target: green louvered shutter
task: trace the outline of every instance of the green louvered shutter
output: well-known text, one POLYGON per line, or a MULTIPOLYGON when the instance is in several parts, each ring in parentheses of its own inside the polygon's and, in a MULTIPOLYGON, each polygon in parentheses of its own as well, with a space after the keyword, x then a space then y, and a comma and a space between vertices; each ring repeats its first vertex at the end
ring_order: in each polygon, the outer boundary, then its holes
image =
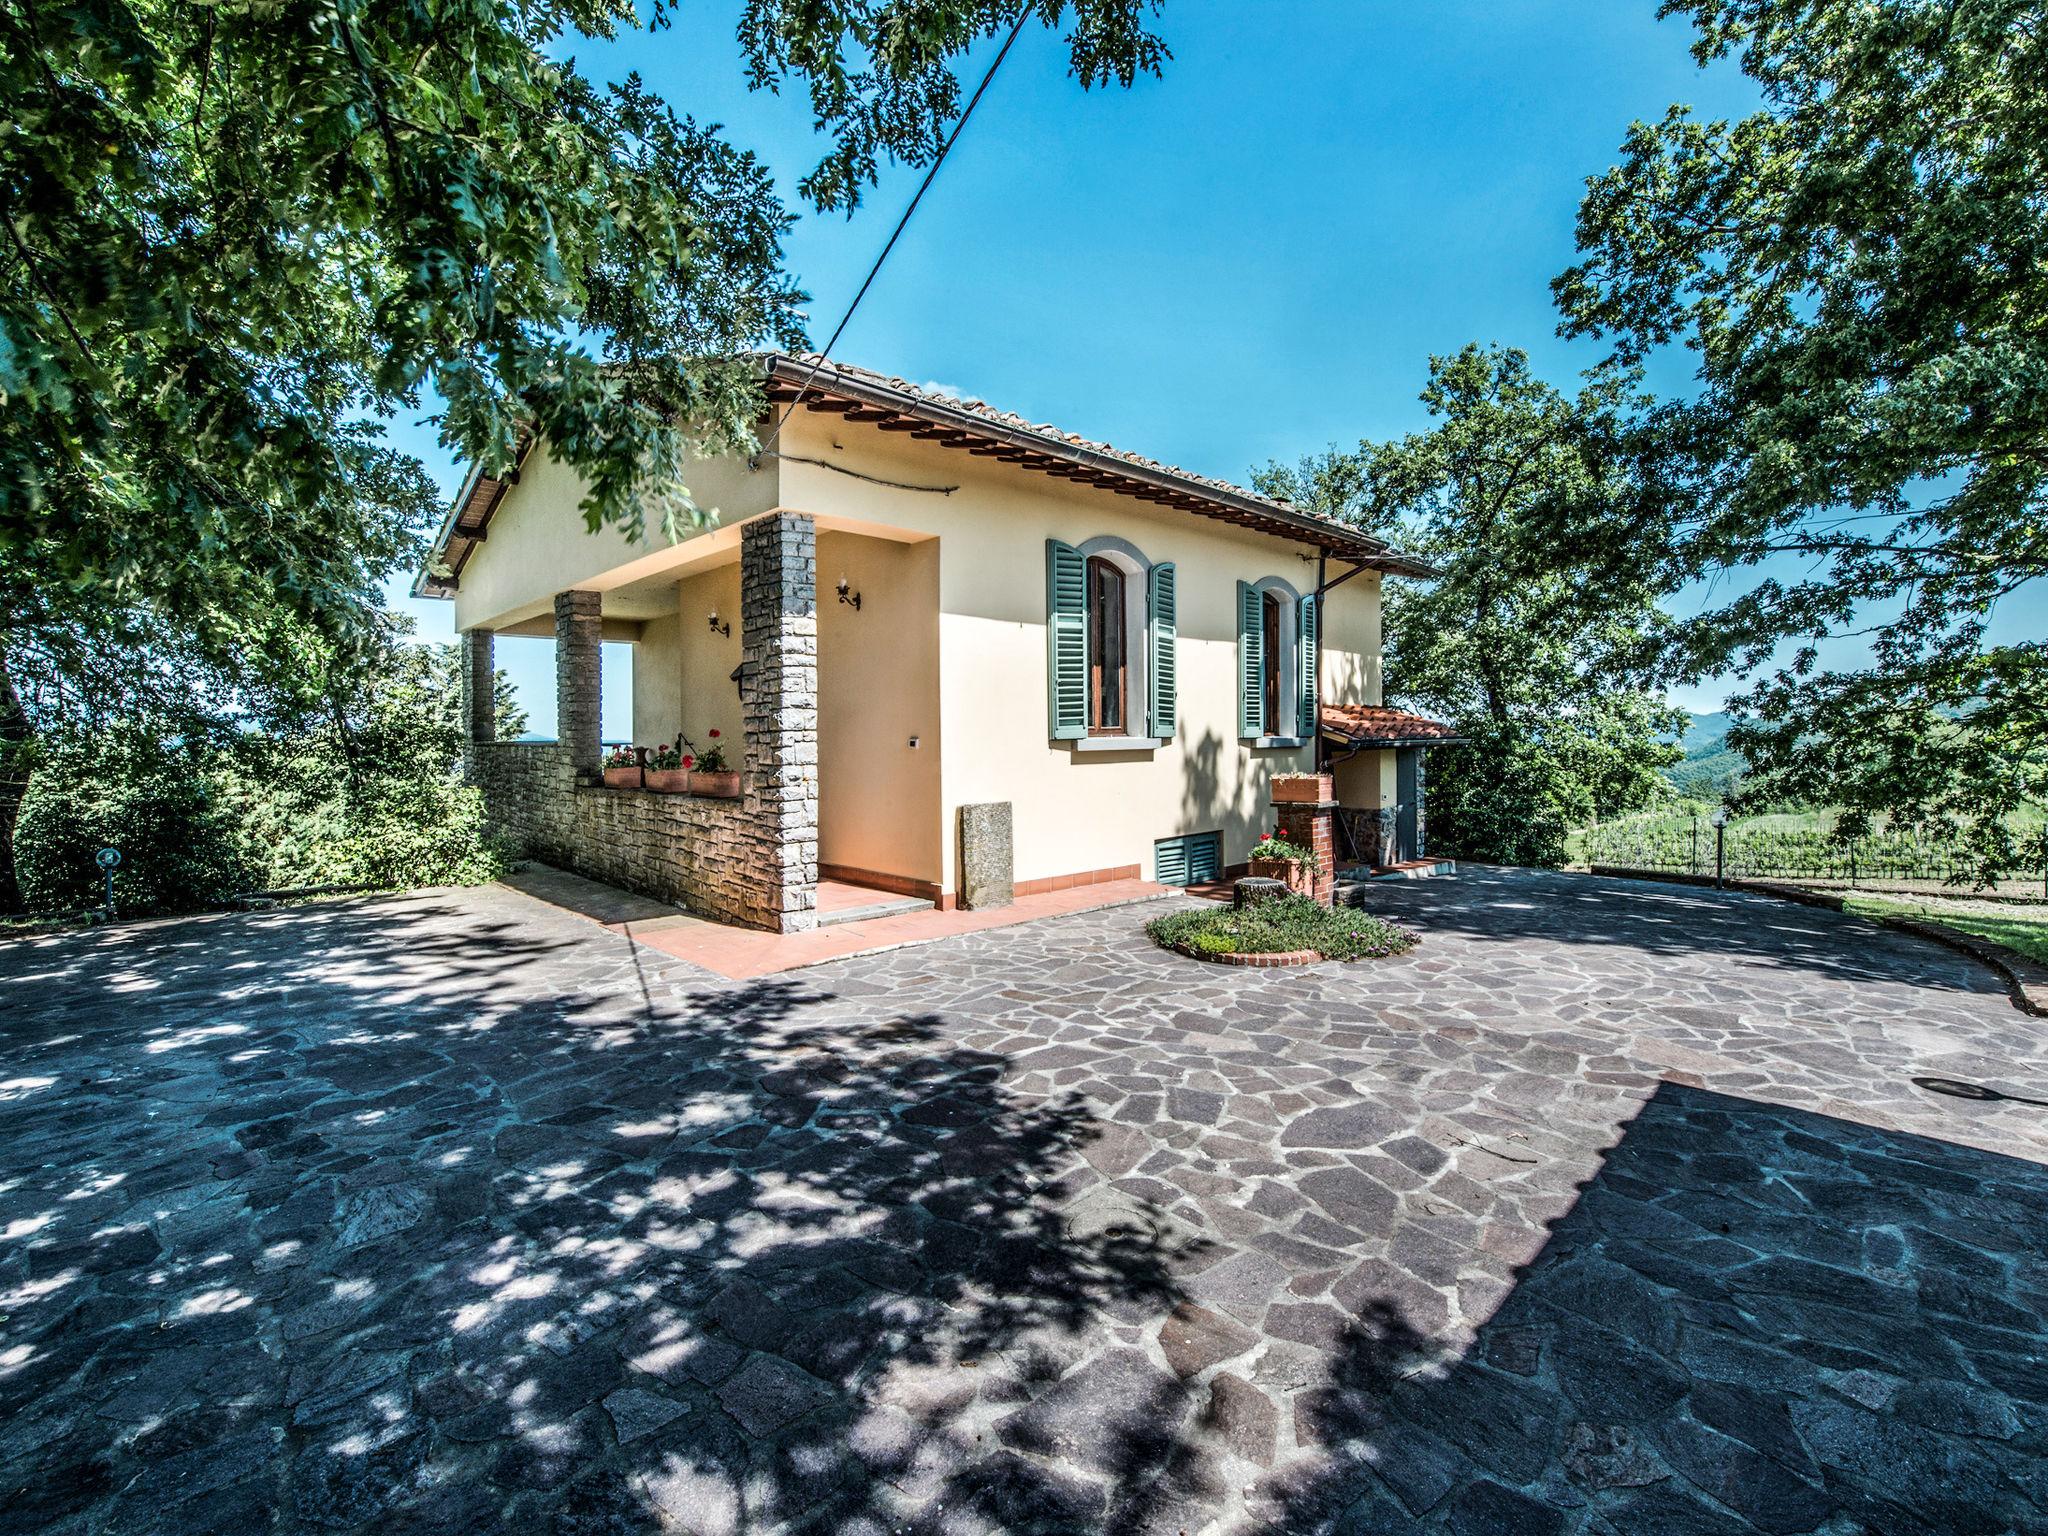
POLYGON ((1240 737, 1256 737, 1264 734, 1264 637, 1262 593, 1241 579, 1237 584, 1239 621, 1240 737))
POLYGON ((1320 633, 1319 600, 1312 593, 1298 601, 1298 636, 1297 653, 1300 660, 1299 701, 1296 736, 1313 739, 1319 732, 1318 712, 1319 708, 1318 672, 1320 633))
POLYGON ((1149 736, 1170 742, 1177 735, 1177 595, 1175 569, 1171 562, 1152 566, 1148 580, 1149 618, 1149 736))
POLYGON ((1161 885, 1183 886, 1204 883, 1221 878, 1220 832, 1212 831, 1162 839, 1155 842, 1154 880, 1161 885))
POLYGON ((1050 538, 1047 542, 1047 592, 1048 700, 1050 737, 1056 740, 1081 739, 1087 732, 1086 562, 1077 548, 1050 538))

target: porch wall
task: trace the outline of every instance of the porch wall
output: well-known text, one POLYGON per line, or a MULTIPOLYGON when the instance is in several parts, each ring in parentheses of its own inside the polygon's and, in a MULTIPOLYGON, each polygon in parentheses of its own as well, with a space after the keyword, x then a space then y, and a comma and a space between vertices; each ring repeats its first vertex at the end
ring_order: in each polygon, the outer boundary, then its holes
POLYGON ((580 782, 568 749, 555 743, 487 741, 472 745, 473 773, 483 794, 491 827, 537 859, 608 883, 687 906, 692 912, 722 920, 765 927, 760 894, 768 886, 767 849, 743 801, 611 789, 580 782))
POLYGON ((823 532, 818 537, 819 617, 819 860, 835 878, 889 877, 919 895, 936 899, 943 890, 939 633, 938 540, 905 543, 839 532, 823 532), (863 599, 859 610, 839 601, 834 587, 842 575, 863 599))

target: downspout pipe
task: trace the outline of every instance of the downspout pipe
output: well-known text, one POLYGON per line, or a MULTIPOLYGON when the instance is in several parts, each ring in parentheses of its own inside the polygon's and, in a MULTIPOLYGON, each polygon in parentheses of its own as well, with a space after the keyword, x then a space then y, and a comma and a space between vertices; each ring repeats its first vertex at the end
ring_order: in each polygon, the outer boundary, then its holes
POLYGON ((1317 556, 1317 575, 1315 613, 1317 632, 1316 661, 1313 682, 1313 718, 1310 724, 1314 734, 1315 747, 1313 761, 1317 774, 1328 771, 1328 752, 1321 724, 1321 679, 1325 629, 1324 594, 1327 588, 1327 550, 1319 546, 1317 556))

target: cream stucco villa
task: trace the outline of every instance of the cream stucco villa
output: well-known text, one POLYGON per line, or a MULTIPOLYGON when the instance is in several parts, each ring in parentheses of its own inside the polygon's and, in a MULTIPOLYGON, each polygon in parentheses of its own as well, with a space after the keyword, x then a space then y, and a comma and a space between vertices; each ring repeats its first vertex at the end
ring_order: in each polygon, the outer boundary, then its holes
POLYGON ((690 486, 716 523, 677 544, 585 530, 578 477, 538 445, 504 480, 473 474, 444 523, 417 592, 452 599, 467 652, 469 765, 496 823, 543 859, 728 920, 785 931, 811 925, 820 875, 945 906, 1013 883, 1019 892, 1123 877, 1198 882, 1241 862, 1271 820, 1271 779, 1328 764, 1355 856, 1371 864, 1420 852, 1421 748, 1448 734, 1436 723, 1381 707, 1381 578, 1421 568, 1359 531, 1218 482, 843 364, 770 353, 761 360, 773 409, 796 402, 770 453, 702 462, 690 486), (633 643, 633 739, 727 744, 742 787, 737 799, 605 786, 600 775, 599 640, 633 643), (555 742, 492 741, 489 685, 494 634, 555 636, 559 685, 555 742))

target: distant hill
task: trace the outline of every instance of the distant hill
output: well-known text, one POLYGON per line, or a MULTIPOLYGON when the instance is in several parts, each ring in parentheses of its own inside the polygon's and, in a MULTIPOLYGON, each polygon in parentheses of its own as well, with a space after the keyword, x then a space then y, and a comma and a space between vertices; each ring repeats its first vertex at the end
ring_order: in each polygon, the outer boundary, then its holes
POLYGON ((1723 711, 1692 715, 1679 743, 1685 751, 1684 759, 1663 771, 1666 778, 1682 795, 1710 799, 1724 795, 1747 769, 1743 757, 1725 745, 1733 717, 1723 711))

